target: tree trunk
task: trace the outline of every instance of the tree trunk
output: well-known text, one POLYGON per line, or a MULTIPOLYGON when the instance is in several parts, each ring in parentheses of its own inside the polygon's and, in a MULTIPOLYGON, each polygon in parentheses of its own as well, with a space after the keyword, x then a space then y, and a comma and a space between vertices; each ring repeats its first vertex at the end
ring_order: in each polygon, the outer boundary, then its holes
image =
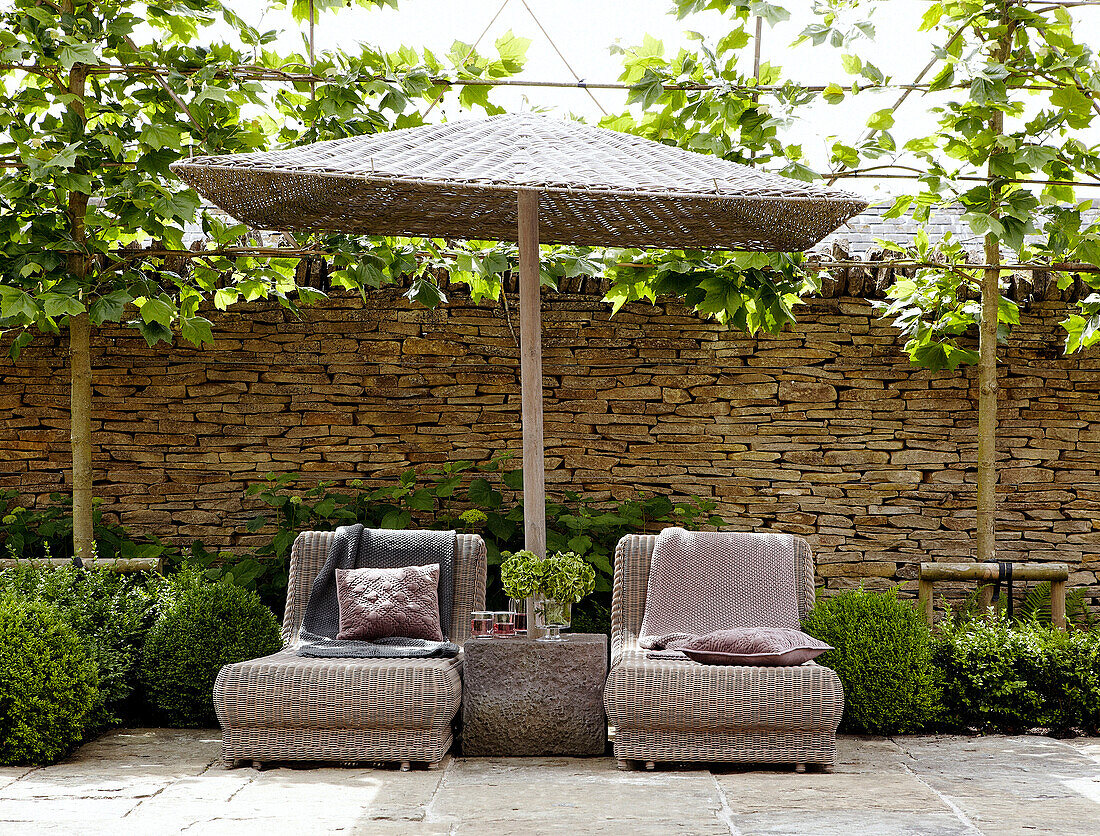
MULTIPOLYGON (((79 562, 94 557, 94 545, 92 497, 93 485, 91 443, 91 394, 90 315, 86 312, 69 318, 71 393, 70 431, 72 460, 73 529, 74 559, 79 562)), ((85 225, 88 195, 73 191, 68 197, 68 217, 72 239, 78 250, 83 250, 86 236, 85 225)), ((84 125, 87 120, 83 99, 87 72, 85 64, 77 63, 70 69, 68 89, 74 97, 69 107, 84 125)), ((85 255, 79 252, 69 257, 69 270, 80 284, 82 300, 87 304, 85 293, 89 262, 85 255)), ((64 10, 72 14, 72 1, 66 0, 64 10)))
MULTIPOLYGON (((979 337, 978 395, 977 510, 977 561, 996 560, 996 451, 998 398, 997 341, 1000 296, 998 268, 994 266, 984 270, 981 286, 981 319, 979 337)), ((1004 33, 998 40, 992 58, 999 63, 1005 62, 1011 47, 1012 32, 1003 17, 1004 33)), ((1000 265, 1000 242, 994 234, 987 233, 984 240, 985 260, 988 265, 1000 265)), ((1000 186, 990 181, 990 216, 999 217, 1000 186)), ((995 138, 1003 133, 1003 112, 994 110, 990 118, 990 129, 995 138)), ((987 163, 987 174, 993 178, 993 159, 997 151, 994 147, 987 163)))

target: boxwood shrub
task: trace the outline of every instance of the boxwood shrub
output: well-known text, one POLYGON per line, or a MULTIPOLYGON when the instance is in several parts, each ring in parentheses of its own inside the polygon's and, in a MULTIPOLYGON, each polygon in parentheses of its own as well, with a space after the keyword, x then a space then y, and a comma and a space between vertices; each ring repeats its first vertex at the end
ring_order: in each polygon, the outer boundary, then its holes
POLYGON ((945 714, 944 723, 948 729, 990 732, 1019 733, 1038 726, 1062 732, 1077 728, 1095 734, 1100 724, 1100 634, 1090 630, 1067 633, 1037 622, 1017 624, 1005 620, 993 621, 975 618, 941 628, 934 644, 934 660, 943 673, 945 714))
POLYGON ((139 697, 138 661, 145 636, 155 617, 156 594, 144 575, 123 575, 99 569, 78 569, 71 566, 46 569, 29 564, 0 572, 0 591, 8 591, 25 600, 42 601, 54 607, 87 645, 97 665, 100 697, 93 720, 96 727, 143 721, 139 697))
POLYGON ((281 647, 280 629, 275 618, 256 593, 227 583, 213 584, 189 581, 188 575, 181 575, 164 589, 165 607, 148 634, 142 653, 142 676, 148 698, 158 719, 174 726, 216 726, 212 698, 213 686, 219 669, 224 665, 273 653, 281 647))
POLYGON ((845 591, 831 598, 819 600, 803 623, 803 631, 832 645, 835 649, 822 655, 818 661, 836 671, 842 682, 845 695, 845 708, 841 731, 878 734, 910 733, 922 730, 935 722, 941 710, 938 676, 932 661, 930 630, 915 609, 909 604, 898 600, 894 592, 877 593, 860 590, 845 591))
POLYGON ((0 764, 49 764, 60 758, 82 739, 92 715, 100 700, 97 684, 97 668, 91 652, 58 610, 42 602, 21 599, 4 592, 0 597, 0 764))

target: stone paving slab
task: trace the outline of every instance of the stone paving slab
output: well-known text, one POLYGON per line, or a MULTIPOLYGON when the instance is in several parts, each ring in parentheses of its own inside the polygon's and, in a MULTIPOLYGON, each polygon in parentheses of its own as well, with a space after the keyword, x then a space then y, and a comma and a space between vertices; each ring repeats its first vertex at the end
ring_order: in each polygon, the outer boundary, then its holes
POLYGON ((1039 737, 956 737, 840 738, 836 772, 799 774, 782 767, 660 765, 656 771, 620 772, 611 758, 475 758, 447 760, 440 770, 285 766, 260 772, 247 768, 224 770, 218 761, 220 741, 216 730, 117 730, 85 746, 64 762, 48 768, 0 768, 0 834, 119 836, 187 833, 280 836, 287 834, 500 834, 613 834, 729 836, 816 834, 823 836, 1010 836, 1014 834, 1100 835, 1100 739, 1057 740, 1039 737))

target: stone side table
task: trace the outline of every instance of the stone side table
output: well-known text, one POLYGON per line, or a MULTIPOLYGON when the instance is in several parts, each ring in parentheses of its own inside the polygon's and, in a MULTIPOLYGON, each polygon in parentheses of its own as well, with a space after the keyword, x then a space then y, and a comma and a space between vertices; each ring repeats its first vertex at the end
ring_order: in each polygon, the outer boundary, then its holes
POLYGON ((466 756, 604 756, 608 729, 602 700, 607 673, 607 636, 600 634, 566 634, 564 642, 544 642, 521 637, 509 638, 469 639, 464 646, 462 717, 462 753, 466 756))

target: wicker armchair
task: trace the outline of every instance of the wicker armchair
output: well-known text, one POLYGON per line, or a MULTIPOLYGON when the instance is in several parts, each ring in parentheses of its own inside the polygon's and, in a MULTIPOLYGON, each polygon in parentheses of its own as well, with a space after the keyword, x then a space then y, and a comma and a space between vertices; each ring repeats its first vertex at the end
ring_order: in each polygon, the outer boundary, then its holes
MULTIPOLYGON (((632 761, 644 761, 649 769, 658 761, 761 762, 794 763, 801 772, 807 764, 818 764, 830 771, 835 761, 837 727, 843 711, 843 690, 834 671, 813 663, 789 667, 711 666, 684 660, 648 658, 637 642, 644 613, 650 566, 656 535, 628 535, 618 542, 615 555, 612 608, 612 665, 605 691, 605 705, 610 725, 615 726, 614 750, 621 769, 630 767, 632 761)), ((795 537, 798 611, 804 618, 814 602, 813 561, 808 543, 795 537)))
MULTIPOLYGON (((450 659, 377 659, 313 658, 296 656, 293 649, 313 582, 326 558, 333 532, 304 532, 296 538, 291 553, 287 602, 282 631, 284 649, 273 655, 222 667, 214 686, 214 706, 223 731, 222 759, 230 765, 247 760, 260 768, 264 761, 392 761, 407 769, 413 761, 437 765, 453 743, 452 724, 460 705, 462 689, 462 656, 450 659)), ((460 646, 469 636, 471 611, 484 608, 486 579, 486 547, 479 535, 458 534, 456 543, 453 609, 449 638, 460 646)))

